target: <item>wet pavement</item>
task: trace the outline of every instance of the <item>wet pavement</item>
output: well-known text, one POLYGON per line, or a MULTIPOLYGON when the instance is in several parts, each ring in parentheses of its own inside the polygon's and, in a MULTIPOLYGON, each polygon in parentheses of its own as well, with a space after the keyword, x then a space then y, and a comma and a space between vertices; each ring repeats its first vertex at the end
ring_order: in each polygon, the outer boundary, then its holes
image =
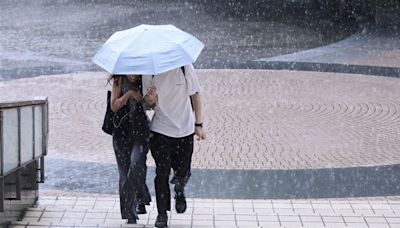
MULTIPOLYGON (((395 195, 399 194, 397 186, 400 186, 399 173, 400 165, 364 167, 354 167, 339 169, 312 169, 290 170, 285 169, 269 170, 258 170, 225 169, 207 169, 193 168, 191 178, 186 188, 186 197, 201 199, 282 199, 352 197, 395 195)), ((61 194, 75 193, 109 194, 118 194, 118 173, 116 164, 111 164, 62 159, 46 158, 46 182, 40 186, 42 191, 57 191, 61 194)), ((153 181, 155 177, 155 166, 148 166, 147 182, 151 195, 155 195, 153 181)))
POLYGON ((248 61, 273 56, 290 53, 331 43, 335 40, 345 37, 350 34, 339 29, 330 29, 329 33, 317 23, 306 26, 297 25, 292 21, 281 22, 272 20, 256 21, 247 21, 239 18, 226 16, 211 11, 195 1, 142 1, 138 0, 132 1, 119 0, 115 1, 99 1, 59 0, 55 1, 43 0, 34 1, 24 0, 20 1, 4 0, 0 4, 0 80, 6 80, 33 76, 99 70, 90 59, 105 41, 113 32, 133 27, 142 23, 153 24, 174 24, 184 30, 193 34, 205 43, 206 47, 196 63, 198 68, 228 68, 233 65, 244 64, 248 61))
MULTIPOLYGON (((396 177, 399 163, 399 103, 399 81, 394 78, 344 74, 292 71, 250 70, 209 70, 203 69, 198 71, 205 91, 206 126, 210 137, 205 143, 196 143, 193 165, 195 175, 188 194, 192 197, 241 198, 298 198, 390 195, 396 194, 399 184, 396 177), (204 186, 207 182, 216 184, 211 188, 204 186), (228 181, 237 177, 237 181, 228 181)), ((202 54, 197 64, 201 67, 262 68, 262 65, 249 65, 247 60, 279 54, 284 54, 287 47, 301 49, 324 43, 326 39, 310 30, 303 30, 297 26, 268 21, 264 22, 239 21, 234 18, 222 18, 204 11, 201 5, 192 4, 148 2, 155 5, 145 18, 126 16, 148 10, 139 0, 134 7, 115 4, 111 6, 106 2, 95 4, 68 1, 55 4, 46 2, 28 3, 18 9, 30 6, 27 13, 16 20, 7 19, 5 23, 15 23, 8 31, 0 56, 9 68, 2 68, 3 79, 17 78, 26 73, 30 75, 96 69, 86 65, 96 49, 116 28, 123 29, 122 21, 129 21, 131 27, 146 19, 158 24, 163 6, 167 8, 165 18, 194 34, 204 41, 207 47, 202 54), (185 21, 175 17, 170 18, 170 13, 190 13, 197 16, 185 21), (33 50, 13 49, 18 39, 23 39, 21 46, 33 50), (11 35, 24 31, 28 36, 16 36, 16 40, 10 39, 11 35), (121 9, 121 14, 110 16, 110 9, 121 9), (203 24, 194 23, 195 18, 204 18, 203 24), (74 39, 81 45, 59 38, 74 39), (53 13, 45 14, 37 13, 44 9, 53 13), (50 31, 48 26, 59 25, 50 31), (49 65, 55 69, 47 72, 49 65), (50 40, 42 44, 38 40, 50 40)), ((44 189, 94 193, 115 193, 115 169, 115 161, 110 138, 100 131, 100 127, 105 108, 106 74, 101 72, 66 74, 0 82, 0 100, 28 99, 32 96, 48 96, 50 101, 50 134, 47 179, 44 189), (103 177, 107 177, 106 181, 98 184, 103 177)), ((396 69, 399 57, 397 50, 398 38, 377 33, 370 37, 361 33, 347 40, 314 50, 268 59, 258 59, 260 64, 272 61, 300 57, 297 61, 309 60, 313 63, 310 70, 317 70, 318 61, 310 60, 310 56, 331 66, 355 64, 364 65, 370 71, 376 67, 390 67, 396 69), (353 46, 357 52, 346 51, 353 46), (314 53, 328 53, 319 56, 314 53)), ((154 164, 150 155, 148 160, 150 181, 154 175, 154 164)), ((8 7, 15 6, 8 1, 8 7)))
MULTIPOLYGON (((205 125, 210 139, 204 142, 196 142, 193 160, 193 176, 187 190, 189 209, 186 214, 178 215, 173 210, 170 215, 171 227, 400 227, 399 194, 400 128, 399 79, 355 74, 262 70, 216 70, 202 69, 198 71, 204 90, 205 125), (390 196, 386 197, 353 198, 360 196, 390 196)), ((101 132, 100 128, 105 109, 106 74, 97 72, 55 75, 8 81, 6 80, 41 75, 93 70, 99 70, 90 63, 90 57, 112 32, 142 23, 172 23, 200 38, 207 46, 197 63, 198 68, 247 68, 249 60, 262 59, 261 64, 249 68, 263 68, 263 63, 274 61, 293 63, 284 58, 300 57, 297 62, 311 62, 311 70, 318 70, 318 59, 330 66, 365 66, 368 73, 363 73, 357 68, 353 73, 384 75, 382 70, 399 68, 398 37, 374 36, 365 42, 344 42, 314 51, 270 59, 266 58, 327 44, 333 38, 295 25, 269 21, 260 22, 240 20, 210 13, 200 5, 189 2, 139 1, 98 2, 94 4, 88 1, 5 1, 1 2, 0 15, 0 42, 0 100, 28 99, 34 96, 48 96, 50 103, 50 125, 49 154, 46 159, 46 182, 40 186, 42 192, 38 204, 28 210, 22 222, 15 223, 15 227, 124 227, 124 222, 119 217, 117 197, 117 173, 110 137, 101 132), (318 51, 327 55, 317 56, 318 51)), ((141 217, 138 227, 151 227, 156 216, 153 202, 148 214, 141 217)), ((154 161, 148 155, 149 176, 147 180, 153 191, 154 161)))
MULTIPOLYGON (((197 70, 204 90, 204 120, 209 139, 203 142, 196 142, 193 163, 194 172, 192 197, 206 197, 208 188, 207 183, 220 183, 208 192, 217 197, 259 198, 371 196, 396 194, 400 185, 397 179, 399 167, 400 107, 400 80, 396 78, 328 73, 291 71, 245 70, 197 70), (227 181, 236 176, 238 182, 227 181)), ((111 87, 106 82, 107 75, 101 72, 46 76, 0 82, 0 100, 24 99, 34 96, 49 96, 50 130, 47 181, 43 189, 97 192, 115 193, 116 188, 109 189, 99 182, 115 183, 116 178, 109 172, 115 163, 115 159, 111 144, 111 137, 103 133, 100 128, 105 109, 106 91, 111 87)), ((154 162, 149 154, 148 164, 153 170, 154 162)))
MULTIPOLYGON (((400 206, 398 197, 377 197, 375 198, 358 198, 295 200, 265 200, 211 199, 188 199, 188 208, 184 214, 177 214, 174 210, 169 213, 169 227, 174 228, 265 228, 277 227, 298 228, 302 227, 315 228, 329 227, 334 228, 342 227, 389 228, 400 227, 400 206)), ((28 208, 22 221, 15 222, 12 228, 63 227, 125 227, 148 228, 153 227, 157 214, 154 203, 147 207, 147 214, 139 215, 138 225, 128 225, 120 217, 118 195, 101 195, 88 197, 80 195, 74 195, 64 196, 60 193, 56 196, 50 193, 46 193, 41 196, 35 208, 28 208)))
MULTIPOLYGON (((198 70, 199 79, 205 92, 203 96, 206 128, 209 133, 209 140, 195 143, 194 168, 225 169, 275 169, 338 168, 399 164, 400 156, 397 152, 400 146, 398 139, 400 133, 399 118, 400 82, 397 78, 313 72, 254 70, 198 70)), ((112 87, 107 84, 107 74, 100 72, 46 76, 1 82, 0 100, 27 99, 33 96, 48 96, 50 119, 49 155, 67 159, 85 161, 94 161, 106 163, 114 162, 110 136, 101 131, 101 125, 106 103, 106 91, 112 87)))

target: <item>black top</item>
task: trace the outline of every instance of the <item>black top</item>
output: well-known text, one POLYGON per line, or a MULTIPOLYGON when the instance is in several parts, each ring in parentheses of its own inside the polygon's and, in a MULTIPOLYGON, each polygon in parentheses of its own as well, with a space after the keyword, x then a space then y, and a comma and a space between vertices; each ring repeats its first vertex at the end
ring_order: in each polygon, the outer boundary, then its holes
MULTIPOLYGON (((149 138, 149 120, 146 114, 142 103, 137 101, 131 97, 128 101, 126 105, 117 112, 118 119, 120 120, 120 125, 115 131, 117 132, 114 134, 124 138, 128 137, 130 138, 125 140, 132 139, 137 142, 148 142, 149 138)), ((136 82, 133 83, 129 81, 127 77, 121 75, 121 97, 130 90, 139 91, 142 95, 142 84, 141 75, 136 82)))

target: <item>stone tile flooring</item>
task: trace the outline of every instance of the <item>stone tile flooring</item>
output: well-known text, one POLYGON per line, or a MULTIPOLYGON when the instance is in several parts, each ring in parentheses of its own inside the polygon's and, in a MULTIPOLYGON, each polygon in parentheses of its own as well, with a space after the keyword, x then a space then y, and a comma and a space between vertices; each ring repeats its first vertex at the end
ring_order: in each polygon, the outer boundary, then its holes
MULTIPOLYGON (((276 227, 308 227, 312 228, 319 227, 364 227, 368 228, 383 227, 393 228, 400 227, 400 197, 372 197, 370 198, 313 199, 281 200, 266 200, 210 199, 188 199, 188 210, 183 214, 178 214, 173 210, 169 215, 169 227, 174 228, 193 228, 197 227, 222 228, 233 227, 237 228, 276 227)), ((119 209, 119 200, 117 195, 106 195, 94 197, 84 196, 54 196, 45 193, 41 195, 35 207, 28 208, 22 221, 14 223, 12 227, 124 227, 153 227, 157 214, 154 203, 146 207, 148 213, 144 215, 139 215, 138 225, 127 225, 125 220, 121 219, 119 209)))

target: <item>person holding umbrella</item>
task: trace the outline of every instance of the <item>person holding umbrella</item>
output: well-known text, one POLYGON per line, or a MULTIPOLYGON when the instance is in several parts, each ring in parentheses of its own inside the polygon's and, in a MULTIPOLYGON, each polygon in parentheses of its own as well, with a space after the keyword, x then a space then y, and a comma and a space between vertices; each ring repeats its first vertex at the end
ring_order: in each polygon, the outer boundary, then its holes
POLYGON ((151 133, 150 144, 151 152, 156 164, 156 172, 155 185, 158 215, 155 225, 157 227, 167 227, 168 217, 166 212, 171 210, 170 201, 171 195, 169 185, 169 179, 171 168, 173 169, 173 176, 171 183, 175 184, 174 188, 175 194, 175 208, 178 213, 184 213, 186 209, 186 201, 184 189, 191 175, 191 162, 193 151, 193 135, 196 134, 198 140, 206 139, 206 134, 203 129, 202 118, 200 92, 200 88, 197 76, 192 65, 182 67, 160 74, 153 78, 143 77, 143 87, 144 91, 151 91, 145 98, 145 102, 149 105, 154 107, 155 112, 151 124, 151 133))
POLYGON ((99 50, 92 61, 112 74, 137 75, 142 75, 144 101, 155 111, 150 127, 150 146, 153 157, 156 163, 156 172, 155 185, 158 215, 155 226, 165 228, 168 222, 167 211, 170 211, 170 199, 169 178, 172 167, 174 174, 171 181, 174 185, 176 203, 175 208, 178 213, 183 213, 186 209, 186 201, 184 189, 191 175, 191 161, 193 150, 193 139, 195 133, 199 141, 207 138, 203 129, 202 120, 200 92, 199 82, 192 63, 195 62, 205 45, 196 38, 172 25, 140 25, 133 28, 114 33, 99 50))
POLYGON ((146 214, 145 206, 150 204, 151 199, 146 182, 146 175, 147 171, 146 160, 149 147, 149 121, 144 109, 142 102, 143 101, 141 75, 113 75, 109 80, 113 79, 113 84, 110 103, 111 110, 115 113, 115 117, 117 122, 112 133, 113 144, 119 173, 119 183, 120 207, 122 219, 128 219, 127 224, 136 224, 138 218, 137 214, 146 214))

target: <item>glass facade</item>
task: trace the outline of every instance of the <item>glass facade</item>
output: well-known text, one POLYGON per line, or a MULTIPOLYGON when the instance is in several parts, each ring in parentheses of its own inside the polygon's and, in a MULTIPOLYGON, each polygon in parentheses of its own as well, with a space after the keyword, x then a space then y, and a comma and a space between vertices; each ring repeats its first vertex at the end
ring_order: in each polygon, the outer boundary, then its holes
POLYGON ((34 149, 35 147, 34 154, 35 158, 37 158, 43 155, 44 154, 43 149, 43 123, 42 125, 43 120, 43 116, 42 114, 43 110, 42 106, 35 106, 34 109, 34 126, 35 136, 34 149))
POLYGON ((23 208, 32 205, 35 201, 38 195, 38 183, 44 180, 43 157, 46 153, 47 147, 48 125, 48 106, 47 99, 36 100, 6 103, 0 103, 0 200, 0 226, 16 220, 23 208))
POLYGON ((21 136, 21 164, 28 162, 34 158, 33 150, 34 136, 33 132, 34 128, 33 123, 33 108, 31 107, 22 107, 20 110, 20 126, 21 132, 20 130, 21 136))
POLYGON ((3 112, 3 171, 3 175, 6 175, 14 169, 16 169, 19 165, 19 142, 18 119, 18 109, 4 109, 3 112))

